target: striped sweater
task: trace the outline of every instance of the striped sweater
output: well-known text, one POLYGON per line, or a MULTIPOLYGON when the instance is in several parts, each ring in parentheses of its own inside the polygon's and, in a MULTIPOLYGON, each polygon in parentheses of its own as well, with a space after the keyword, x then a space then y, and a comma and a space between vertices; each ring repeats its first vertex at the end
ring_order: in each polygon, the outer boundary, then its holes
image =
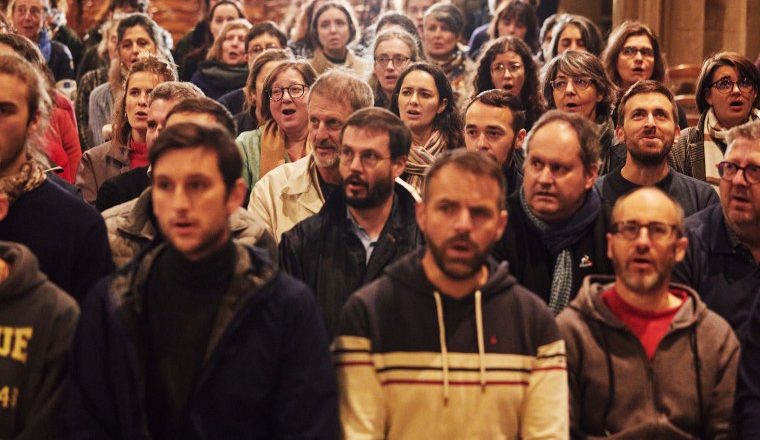
POLYGON ((508 271, 507 263, 490 266, 488 282, 471 295, 458 299, 439 293, 425 276, 420 261, 422 255, 421 250, 406 256, 387 268, 383 276, 360 290, 349 299, 343 311, 340 328, 333 347, 339 383, 341 420, 345 439, 383 438, 396 439, 434 438, 439 439, 568 439, 568 391, 564 344, 551 314, 538 297, 517 284, 508 271))

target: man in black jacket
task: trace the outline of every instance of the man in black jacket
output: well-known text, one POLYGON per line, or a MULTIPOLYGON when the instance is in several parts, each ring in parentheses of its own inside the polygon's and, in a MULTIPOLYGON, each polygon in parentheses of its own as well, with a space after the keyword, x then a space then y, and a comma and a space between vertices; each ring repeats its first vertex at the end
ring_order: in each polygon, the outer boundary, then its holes
POLYGON ((550 111, 540 118, 526 138, 527 155, 525 163, 523 188, 508 198, 509 223, 502 238, 494 249, 494 256, 499 260, 509 260, 511 271, 521 284, 540 296, 556 315, 566 306, 578 290, 584 277, 590 274, 611 274, 613 269, 607 257, 606 233, 608 229, 608 212, 594 186, 597 177, 600 153, 600 141, 593 123, 577 115, 558 111, 550 111))
POLYGON ((149 152, 153 176, 151 190, 153 210, 166 242, 149 249, 113 276, 100 282, 88 296, 75 339, 72 358, 70 420, 74 438, 225 438, 335 438, 337 427, 336 385, 325 331, 311 291, 300 282, 278 271, 263 251, 233 241, 228 219, 239 207, 245 194, 240 155, 232 136, 219 126, 205 127, 191 123, 167 127, 149 152))
POLYGON ((394 181, 403 173, 411 143, 411 133, 398 117, 383 109, 369 108, 352 113, 342 131, 339 152, 339 170, 342 181, 341 188, 330 196, 318 214, 301 222, 283 235, 280 245, 280 259, 283 270, 306 282, 315 292, 330 334, 334 334, 343 304, 352 292, 379 276, 388 264, 417 247, 422 240, 413 218, 415 199, 406 187, 394 181))

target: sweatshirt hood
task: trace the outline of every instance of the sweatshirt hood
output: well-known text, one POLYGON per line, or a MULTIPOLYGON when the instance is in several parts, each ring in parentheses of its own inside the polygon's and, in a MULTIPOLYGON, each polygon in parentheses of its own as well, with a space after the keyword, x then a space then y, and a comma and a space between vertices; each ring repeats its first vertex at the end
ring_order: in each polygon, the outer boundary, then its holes
MULTIPOLYGON (((406 255, 385 269, 385 274, 394 280, 416 294, 427 296, 439 289, 428 280, 421 263, 426 247, 420 247, 419 249, 406 255)), ((494 295, 503 294, 508 294, 517 281, 509 272, 507 261, 498 263, 490 257, 486 261, 489 273, 486 283, 478 288, 485 299, 494 295)))
POLYGON ((435 304, 443 374, 443 404, 447 407, 450 391, 449 364, 445 322, 444 321, 444 307, 454 307, 463 300, 469 300, 471 296, 474 303, 474 319, 476 329, 481 392, 485 392, 487 386, 483 315, 483 304, 484 300, 500 294, 509 295, 516 282, 515 278, 509 274, 507 262, 497 264, 490 257, 487 261, 489 276, 485 284, 476 289, 473 294, 461 299, 457 299, 442 295, 427 277, 421 264, 421 260, 424 255, 425 247, 407 255, 394 264, 388 267, 385 272, 394 282, 404 286, 410 294, 425 296, 431 296, 431 291, 435 304))
MULTIPOLYGON (((594 319, 614 328, 624 328, 625 326, 609 309, 600 295, 605 291, 613 287, 616 280, 615 276, 593 275, 585 278, 577 296, 568 307, 589 318, 594 319)), ((669 286, 669 290, 677 290, 685 292, 687 297, 684 303, 675 316, 671 325, 672 329, 677 329, 689 327, 701 319, 706 312, 707 308, 693 289, 685 285, 671 282, 669 286)))
POLYGON ((37 259, 33 253, 25 246, 17 243, 5 242, 0 241, 0 258, 9 265, 9 277, 4 281, 0 283, 0 302, 13 297, 22 295, 47 281, 47 276, 40 271, 37 259))

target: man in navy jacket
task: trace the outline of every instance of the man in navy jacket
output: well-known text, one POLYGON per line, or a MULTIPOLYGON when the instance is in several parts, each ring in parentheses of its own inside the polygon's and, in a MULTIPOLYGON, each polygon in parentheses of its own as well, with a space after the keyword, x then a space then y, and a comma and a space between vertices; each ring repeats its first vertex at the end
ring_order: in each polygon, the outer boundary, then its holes
POLYGON ((96 285, 85 305, 72 352, 70 420, 74 438, 300 438, 331 439, 337 434, 337 391, 324 327, 310 290, 304 284, 276 270, 263 251, 232 241, 228 217, 240 206, 245 194, 240 156, 232 137, 219 126, 204 127, 186 123, 166 128, 150 150, 153 210, 165 241, 150 248, 113 276, 96 285))

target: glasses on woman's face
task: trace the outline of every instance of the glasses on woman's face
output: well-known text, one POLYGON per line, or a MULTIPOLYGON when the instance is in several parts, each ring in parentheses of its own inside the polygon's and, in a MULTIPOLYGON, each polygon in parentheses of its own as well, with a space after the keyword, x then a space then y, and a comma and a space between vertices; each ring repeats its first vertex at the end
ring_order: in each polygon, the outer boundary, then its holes
POLYGON ((621 50, 619 54, 625 58, 631 58, 635 57, 637 53, 641 53, 642 58, 654 58, 654 52, 653 48, 647 47, 624 46, 621 50))
POLYGON ((272 43, 270 43, 265 45, 261 45, 257 44, 250 47, 248 53, 249 55, 254 57, 259 55, 265 51, 275 49, 280 49, 279 45, 272 43))
POLYGON ((567 85, 571 81, 574 87, 579 90, 584 90, 588 88, 592 83, 592 79, 588 77, 574 77, 570 78, 561 78, 550 82, 553 89, 558 90, 562 90, 566 89, 567 85))
POLYGON ((496 63, 492 65, 490 70, 493 74, 502 75, 508 70, 510 73, 515 74, 523 70, 523 65, 519 63, 510 63, 506 64, 502 63, 496 63))
POLYGON ((714 88, 722 94, 726 94, 730 93, 733 89, 736 84, 740 92, 743 93, 751 93, 754 89, 754 84, 750 79, 746 77, 742 77, 737 81, 732 81, 729 77, 725 77, 711 84, 710 87, 714 88))
POLYGON ((389 61, 392 62, 393 66, 398 69, 401 69, 407 65, 411 58, 402 56, 401 55, 397 55, 392 57, 384 56, 380 56, 376 57, 374 61, 376 65, 383 67, 387 66, 389 61))
POLYGON ((270 100, 275 102, 280 101, 284 98, 286 91, 292 100, 303 96, 308 88, 308 86, 304 84, 294 84, 287 87, 280 87, 272 88, 269 92, 269 96, 270 100))

